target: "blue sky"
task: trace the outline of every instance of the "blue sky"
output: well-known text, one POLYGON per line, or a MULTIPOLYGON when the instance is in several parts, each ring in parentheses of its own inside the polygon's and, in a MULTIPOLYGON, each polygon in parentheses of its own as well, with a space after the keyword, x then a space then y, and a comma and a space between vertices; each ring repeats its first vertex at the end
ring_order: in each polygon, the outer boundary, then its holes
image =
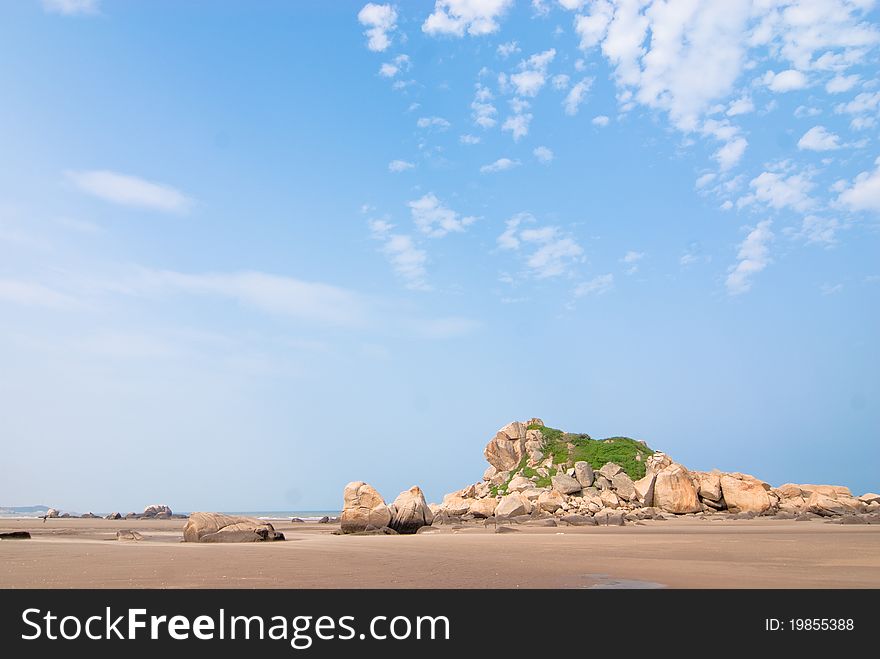
POLYGON ((681 2, 456 0, 386 4, 355 2, 115 2, 108 0, 23 0, 0 8, 0 433, 3 464, 0 505, 46 503, 76 510, 139 509, 158 500, 180 510, 317 509, 338 507, 345 482, 366 479, 388 498, 417 483, 433 500, 480 477, 484 443, 507 421, 535 416, 567 430, 642 438, 690 467, 748 471, 771 482, 830 482, 876 492, 880 435, 878 218, 880 214, 878 11, 871 0, 681 2))

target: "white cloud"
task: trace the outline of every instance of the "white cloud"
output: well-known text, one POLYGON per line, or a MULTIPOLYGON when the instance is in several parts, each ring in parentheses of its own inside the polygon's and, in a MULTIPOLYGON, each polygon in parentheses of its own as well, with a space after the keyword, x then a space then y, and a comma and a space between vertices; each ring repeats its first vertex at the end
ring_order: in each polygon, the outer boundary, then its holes
POLYGON ((146 293, 166 291, 234 299, 240 303, 270 313, 339 326, 358 326, 364 322, 365 306, 360 296, 352 291, 329 284, 307 281, 260 272, 189 274, 171 271, 142 270, 137 278, 126 285, 125 292, 146 293))
POLYGON ((738 295, 746 292, 751 289, 753 277, 765 269, 771 261, 769 254, 769 243, 773 240, 774 235, 771 229, 772 224, 771 220, 764 220, 751 230, 744 241, 740 244, 737 256, 738 261, 730 268, 725 284, 730 295, 738 295))
POLYGON ((506 59, 512 55, 521 51, 516 41, 511 41, 505 43, 499 44, 496 50, 497 54, 504 59, 506 59))
POLYGON ((552 48, 545 51, 533 54, 527 59, 520 62, 519 66, 520 72, 510 75, 508 79, 518 95, 528 97, 535 97, 545 84, 547 79, 547 68, 556 56, 556 50, 552 48))
POLYGON ((841 227, 840 223, 837 219, 831 218, 824 218, 812 215, 809 215, 803 218, 801 229, 796 235, 804 240, 809 244, 816 244, 828 246, 833 245, 836 241, 836 233, 841 227))
POLYGON ((400 72, 407 71, 411 68, 411 62, 409 57, 403 53, 393 58, 392 62, 387 62, 382 64, 379 71, 379 76, 391 78, 395 76, 400 72))
POLYGON ((451 232, 463 232, 467 226, 473 223, 478 218, 471 216, 460 217, 458 213, 444 206, 433 193, 429 193, 418 199, 408 203, 414 222, 419 230, 430 237, 440 238, 451 232))
POLYGON ((524 223, 534 224, 534 218, 527 213, 520 213, 506 221, 504 232, 498 236, 497 243, 500 249, 516 251, 529 246, 533 251, 525 256, 526 265, 533 276, 539 279, 559 276, 568 273, 571 265, 582 258, 583 250, 573 238, 564 234, 555 226, 536 227, 522 229, 524 223))
POLYGON ((709 263, 711 260, 711 256, 702 254, 702 248, 698 242, 694 242, 689 244, 688 248, 680 258, 679 261, 680 266, 685 268, 697 263, 709 263))
POLYGON ((481 141, 481 137, 468 134, 464 134, 460 136, 459 140, 462 144, 471 145, 479 144, 481 141))
POLYGON ((99 0, 42 0, 42 4, 44 11, 51 13, 56 13, 64 15, 70 15, 97 14, 99 11, 99 0))
POLYGON ((388 165, 388 170, 394 173, 398 173, 409 170, 415 168, 415 164, 414 163, 402 160, 392 160, 388 165))
POLYGON ((838 202, 854 211, 867 211, 880 212, 880 157, 874 162, 877 166, 873 172, 861 172, 854 180, 852 185, 843 190, 838 198, 838 202))
POLYGON ((707 172, 696 179, 695 184, 695 188, 699 189, 703 188, 717 178, 717 174, 713 172, 707 172))
POLYGON ((609 117, 605 115, 597 115, 592 119, 592 123, 597 126, 601 127, 605 127, 609 125, 610 121, 609 117))
POLYGON ((574 85, 570 90, 563 102, 564 110, 567 115, 572 116, 576 114, 587 93, 591 87, 593 82, 593 78, 584 78, 574 85))
POLYGON ((619 260, 623 263, 629 266, 626 270, 626 274, 630 275, 635 274, 638 270, 638 262, 644 258, 645 254, 644 252, 639 252, 630 250, 619 260))
POLYGON ((724 171, 728 170, 737 164, 741 159, 747 147, 748 143, 746 139, 741 137, 737 137, 723 145, 713 154, 713 158, 717 161, 721 170, 724 171))
POLYGON ((564 90, 569 86, 570 82, 570 77, 565 74, 558 74, 552 77, 552 81, 553 87, 557 90, 564 90))
POLYGON ((580 48, 585 50, 596 46, 606 35, 608 26, 611 21, 614 10, 610 2, 606 0, 598 0, 592 4, 590 13, 576 17, 575 22, 575 30, 580 39, 580 48))
POLYGON ((0 278, 0 301, 31 307, 45 308, 55 310, 66 310, 76 308, 80 305, 77 299, 39 283, 5 278, 0 278))
POLYGON ((803 174, 793 174, 787 177, 781 173, 764 171, 758 176, 751 180, 749 186, 753 189, 752 193, 739 199, 737 203, 740 207, 748 205, 756 201, 762 202, 775 209, 780 209, 788 207, 798 211, 806 211, 814 205, 814 200, 807 194, 813 186, 809 179, 803 174))
POLYGON ((536 158, 541 164, 549 164, 554 158, 554 154, 552 150, 545 146, 538 146, 533 150, 533 154, 536 158))
POLYGON ((427 117, 422 117, 417 120, 417 126, 420 128, 436 128, 440 130, 446 130, 451 126, 450 122, 441 117, 435 116, 431 116, 427 117))
POLYGON ((816 116, 823 112, 818 108, 801 105, 795 109, 794 114, 795 118, 802 118, 816 116))
POLYGON ((753 112, 755 108, 751 98, 747 96, 742 96, 731 103, 725 114, 728 116, 737 116, 753 112))
POLYGON ((613 286, 614 278, 612 274, 608 274, 600 275, 580 284, 575 288, 574 293, 575 297, 583 297, 589 295, 601 295, 611 290, 613 286))
POLYGON ((823 126, 817 125, 808 130, 800 139, 797 144, 798 148, 802 150, 821 151, 835 150, 840 148, 839 136, 826 130, 823 126))
POLYGON ((434 10, 423 23, 422 30, 429 35, 451 35, 460 37, 467 33, 473 36, 477 36, 495 33, 499 28, 498 21, 513 4, 513 0, 436 0, 434 10))
POLYGON ((832 295, 839 293, 843 288, 843 284, 838 283, 834 285, 828 283, 824 283, 820 288, 821 294, 825 296, 832 295))
POLYGON ((517 141, 528 134, 530 123, 533 117, 531 113, 525 114, 516 114, 508 117, 502 125, 502 131, 511 131, 514 141, 517 141))
POLYGON ((839 74, 827 82, 825 88, 827 92, 833 94, 847 92, 860 81, 860 76, 855 74, 851 75, 843 75, 839 74))
POLYGON ((834 109, 835 113, 853 115, 850 127, 856 130, 860 130, 873 127, 876 121, 876 115, 880 106, 880 92, 864 92, 859 94, 849 102, 838 104, 834 109))
POLYGON ((517 160, 513 160, 505 157, 497 160, 492 163, 480 167, 480 174, 494 173, 509 170, 519 166, 521 163, 517 160))
POLYGON ((472 113, 472 117, 475 124, 485 129, 491 128, 497 123, 496 119, 497 109, 491 102, 494 98, 489 88, 477 82, 476 87, 475 98, 471 105, 472 113))
POLYGON ((800 71, 792 69, 788 69, 777 74, 773 71, 767 71, 763 78, 764 84, 772 91, 782 93, 802 89, 806 87, 808 83, 806 76, 800 71))
POLYGON ((80 190, 104 200, 126 206, 146 208, 170 213, 186 213, 192 205, 192 200, 180 191, 168 185, 152 182, 136 177, 105 170, 89 170, 87 171, 68 171, 65 176, 80 190))
POLYGON ((382 252, 386 255, 395 273, 406 282, 406 287, 413 290, 430 290, 430 286, 426 282, 426 264, 428 259, 426 251, 418 248, 410 236, 397 234, 390 234, 382 248, 382 252))
POLYGON ((564 8, 571 11, 579 10, 585 3, 586 5, 586 0, 558 0, 558 3, 564 8))
POLYGON ((369 50, 377 52, 385 51, 391 44, 390 33, 396 29, 397 11, 389 4, 382 4, 368 3, 358 13, 358 21, 367 28, 364 33, 368 39, 367 46, 369 50))

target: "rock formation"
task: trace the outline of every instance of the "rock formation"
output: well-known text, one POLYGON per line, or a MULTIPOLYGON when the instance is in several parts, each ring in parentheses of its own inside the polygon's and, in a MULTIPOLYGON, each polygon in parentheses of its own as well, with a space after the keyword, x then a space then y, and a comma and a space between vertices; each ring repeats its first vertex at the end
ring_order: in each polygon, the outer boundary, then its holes
POLYGON ((342 533, 354 533, 366 531, 370 526, 377 529, 389 526, 392 517, 391 512, 379 493, 371 486, 361 481, 355 481, 346 485, 343 495, 343 508, 340 518, 342 533))
POLYGON ((167 519, 171 517, 173 513, 169 506, 162 504, 155 504, 146 506, 142 514, 142 518, 163 518, 167 519))
POLYGON ((416 533, 420 527, 432 525, 433 515, 426 502, 421 489, 416 485, 408 490, 401 493, 394 501, 390 507, 391 519, 389 527, 401 534, 407 534, 416 533))
POLYGON ((231 516, 218 513, 206 512, 197 512, 190 515, 184 529, 184 542, 230 543, 271 541, 284 540, 284 535, 276 531, 271 524, 246 517, 231 516))
POLYGON ((789 519, 828 517, 844 523, 880 523, 880 495, 871 492, 855 498, 846 486, 785 484, 775 488, 751 475, 737 472, 691 471, 661 451, 654 451, 643 442, 624 437, 595 440, 588 435, 567 433, 545 426, 540 418, 508 423, 490 439, 483 452, 489 464, 480 481, 445 495, 441 504, 427 504, 418 486, 404 492, 388 507, 375 489, 362 482, 349 483, 345 488, 342 518, 342 533, 412 533, 433 532, 428 526, 456 529, 469 520, 496 526, 496 532, 511 532, 510 524, 583 526, 590 525, 615 526, 683 515, 729 515, 739 518, 775 515, 789 519))

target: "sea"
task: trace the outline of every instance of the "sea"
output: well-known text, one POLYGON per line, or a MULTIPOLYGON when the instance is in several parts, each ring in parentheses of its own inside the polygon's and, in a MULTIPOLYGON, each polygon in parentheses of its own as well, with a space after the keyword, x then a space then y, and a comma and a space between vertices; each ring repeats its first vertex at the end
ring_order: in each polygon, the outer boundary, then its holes
MULTIPOLYGON (((292 518, 298 518, 304 521, 317 521, 324 517, 338 517, 342 512, 338 510, 316 510, 304 511, 293 510, 289 511, 217 511, 225 514, 249 517, 271 522, 288 521, 292 518)), ((6 511, 0 509, 0 519, 40 519, 45 513, 44 511, 28 512, 6 511)), ((60 513, 69 512, 72 519, 78 517, 83 513, 59 509, 60 513)), ((98 517, 103 517, 113 511, 103 512, 93 511, 98 517)), ((188 515, 189 512, 175 510, 174 514, 188 515)), ((118 510, 124 516, 127 511, 118 510)))

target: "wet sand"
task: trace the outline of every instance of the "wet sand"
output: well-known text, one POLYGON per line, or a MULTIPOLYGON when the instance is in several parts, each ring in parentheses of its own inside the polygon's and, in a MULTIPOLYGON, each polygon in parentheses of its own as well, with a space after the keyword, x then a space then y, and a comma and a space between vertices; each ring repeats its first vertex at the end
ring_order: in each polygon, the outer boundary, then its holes
POLYGON ((481 525, 412 536, 332 536, 338 526, 313 523, 282 523, 274 525, 288 537, 286 542, 226 545, 181 543, 184 520, 18 520, 0 519, 0 531, 28 530, 32 540, 0 540, 0 588, 573 588, 660 587, 683 588, 880 588, 880 525, 836 525, 818 521, 798 522, 768 518, 715 521, 691 518, 620 527, 517 527, 519 532, 497 534, 481 525), (144 535, 141 542, 116 541, 116 530, 131 529, 144 535))

